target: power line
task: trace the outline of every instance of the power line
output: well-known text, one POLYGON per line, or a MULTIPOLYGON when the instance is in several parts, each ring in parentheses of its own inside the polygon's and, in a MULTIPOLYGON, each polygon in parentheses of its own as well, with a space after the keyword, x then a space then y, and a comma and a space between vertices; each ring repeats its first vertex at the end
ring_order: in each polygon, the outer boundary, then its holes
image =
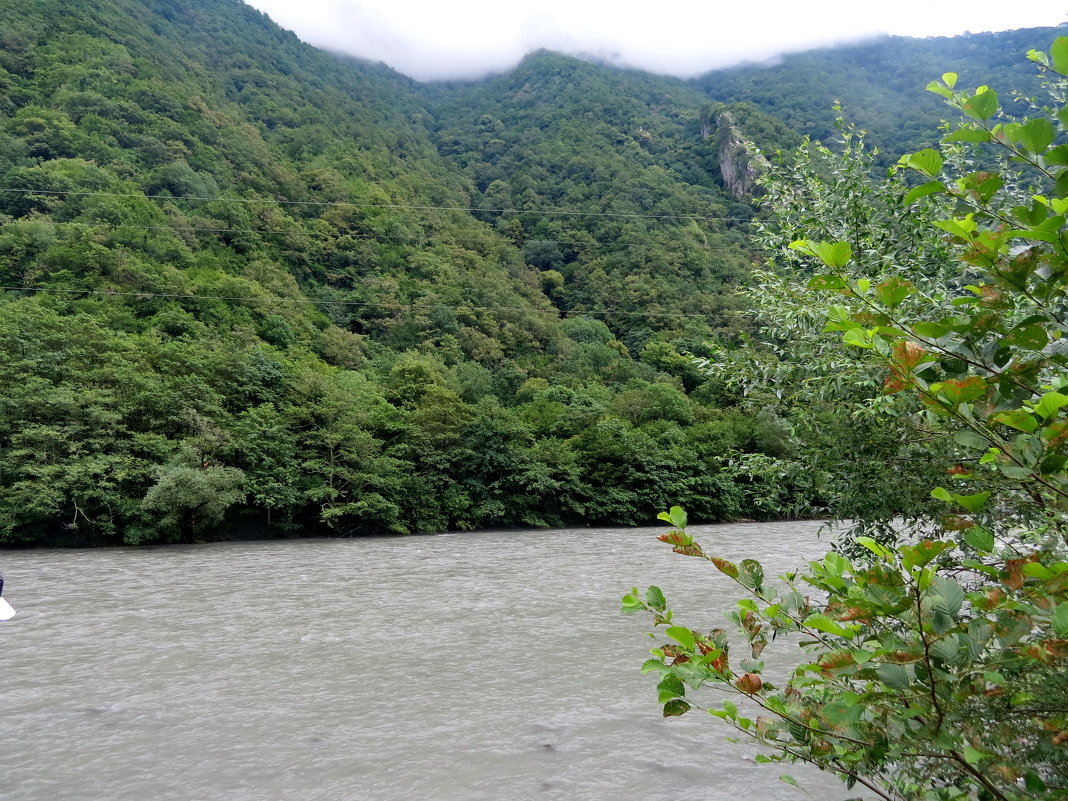
POLYGON ((489 209, 473 207, 358 203, 335 201, 292 200, 267 198, 212 197, 189 195, 163 195, 131 194, 78 190, 53 190, 0 188, 0 192, 57 196, 62 195, 90 196, 135 199, 170 200, 185 200, 205 202, 223 202, 253 204, 258 203, 300 206, 314 206, 406 210, 478 212, 508 214, 538 214, 550 216, 583 216, 609 218, 676 219, 699 221, 724 221, 745 222, 752 221, 750 217, 707 216, 701 215, 621 213, 549 209, 489 209))
MULTIPOLYGON (((49 221, 49 225, 79 226, 92 229, 109 231, 121 229, 155 231, 268 235, 287 235, 312 233, 302 229, 255 229, 160 225, 156 226, 102 223, 91 223, 76 221, 49 221)), ((671 242, 617 242, 607 243, 595 241, 550 239, 525 239, 521 244, 553 244, 583 246, 594 246, 602 248, 617 246, 637 247, 646 246, 663 247, 671 242)), ((363 240, 387 240, 401 242, 417 243, 430 237, 385 235, 386 234, 355 234, 338 232, 335 236, 363 240)), ((708 251, 743 250, 742 245, 724 246, 712 246, 700 243, 675 243, 708 251)), ((486 239, 451 238, 433 244, 486 244, 486 239)), ((0 223, 1 228, 16 222, 0 223)))
POLYGON ((664 312, 649 311, 645 312, 579 310, 545 309, 530 307, 523 307, 435 304, 409 304, 374 301, 347 301, 229 296, 101 290, 0 286, 0 292, 31 292, 41 294, 77 294, 106 297, 131 297, 137 299, 159 298, 185 300, 260 302, 270 305, 322 305, 368 307, 383 307, 395 310, 435 310, 442 309, 456 311, 527 312, 558 315, 648 317, 671 318, 708 318, 715 315, 708 313, 664 312))

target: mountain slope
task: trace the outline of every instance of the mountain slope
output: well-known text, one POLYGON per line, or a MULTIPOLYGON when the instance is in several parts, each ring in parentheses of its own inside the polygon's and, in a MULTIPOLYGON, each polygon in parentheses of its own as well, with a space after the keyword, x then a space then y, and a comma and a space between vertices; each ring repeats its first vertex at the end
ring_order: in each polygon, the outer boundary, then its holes
POLYGON ((506 75, 468 86, 423 88, 435 122, 434 137, 439 149, 469 176, 480 192, 478 203, 487 208, 520 210, 519 215, 488 215, 502 232, 521 244, 528 263, 563 276, 553 295, 561 309, 609 311, 606 320, 637 354, 657 331, 661 340, 687 339, 698 344, 713 329, 731 326, 726 290, 744 274, 746 260, 744 222, 753 211, 724 192, 716 179, 716 154, 709 138, 702 135, 700 113, 702 98, 677 81, 608 69, 550 53, 538 53, 506 75), (588 214, 555 216, 536 213, 537 209, 585 210, 588 214), (675 311, 689 318, 660 316, 675 311))
POLYGON ((999 91, 1015 90, 1030 94, 1037 86, 1036 72, 1024 57, 1029 49, 1046 49, 1057 35, 1064 35, 1064 26, 924 39, 905 37, 883 37, 849 46, 829 47, 785 56, 772 65, 747 65, 710 72, 689 83, 712 99, 721 102, 749 102, 795 129, 816 139, 831 141, 835 130, 835 103, 840 102, 844 117, 870 132, 872 141, 884 149, 884 161, 895 161, 900 154, 931 146, 937 138, 939 122, 950 115, 941 99, 923 90, 932 81, 949 71, 959 73, 961 86, 989 85, 999 91))
POLYGON ((0 423, 0 543, 110 544, 325 532, 413 531, 495 524, 646 521, 668 502, 683 502, 706 520, 751 514, 751 493, 768 491, 723 471, 722 458, 732 448, 778 452, 783 446, 775 424, 723 409, 677 348, 710 333, 709 308, 741 268, 744 239, 727 225, 689 217, 749 213, 717 190, 699 137, 676 105, 652 114, 631 102, 627 124, 662 118, 669 148, 631 128, 633 142, 614 142, 619 121, 583 134, 586 120, 553 122, 572 152, 549 159, 549 143, 502 138, 509 174, 489 179, 462 155, 475 152, 481 165, 498 144, 457 122, 459 148, 446 149, 444 112, 426 110, 427 95, 385 68, 341 61, 302 44, 236 0, 90 0, 77 4, 33 0, 0 9, 0 423), (494 182, 513 176, 530 201, 522 215, 466 211, 494 201, 494 182), (523 178, 523 161, 548 163, 547 177, 523 178), (551 192, 566 162, 576 170, 566 192, 551 192), (582 223, 593 211, 641 215, 582 223), (566 216, 529 208, 542 203, 565 206, 566 216), (703 300, 685 306, 687 284, 703 300))

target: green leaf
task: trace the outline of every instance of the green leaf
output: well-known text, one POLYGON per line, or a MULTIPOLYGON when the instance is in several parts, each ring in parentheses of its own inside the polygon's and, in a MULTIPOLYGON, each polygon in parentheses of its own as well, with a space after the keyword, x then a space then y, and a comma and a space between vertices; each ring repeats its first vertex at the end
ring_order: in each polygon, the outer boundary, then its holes
POLYGON ((845 637, 849 635, 848 631, 836 622, 819 613, 816 613, 811 615, 803 621, 803 625, 810 628, 837 636, 841 636, 845 637))
POLYGON ((960 638, 955 634, 950 634, 935 642, 931 647, 932 654, 946 663, 953 664, 959 660, 960 654, 960 638))
POLYGON ((1032 227, 1042 222, 1047 216, 1048 212, 1046 206, 1036 201, 1029 206, 1018 206, 1013 208, 1013 215, 1023 225, 1032 227))
POLYGON ((685 696, 685 687, 679 678, 672 675, 668 675, 663 678, 657 686, 659 702, 664 703, 673 698, 685 696))
POLYGON ((1068 602, 1063 602, 1057 606, 1052 615, 1052 621, 1055 631, 1060 638, 1068 637, 1068 602))
POLYGON ((936 176, 940 173, 943 163, 943 159, 941 155, 938 151, 931 148, 927 148, 904 157, 905 163, 910 167, 932 178, 936 176))
POLYGON ((1049 418, 1068 403, 1068 396, 1056 391, 1052 391, 1044 394, 1034 408, 1035 413, 1045 419, 1049 418))
POLYGON ((996 113, 998 106, 998 97, 995 91, 985 87, 985 90, 978 92, 964 103, 962 109, 964 113, 973 118, 982 121, 988 120, 996 113))
POLYGON ((1027 150, 1032 153, 1037 154, 1046 150, 1056 137, 1056 131, 1052 123, 1044 117, 1037 117, 1029 120, 1020 127, 1016 140, 1027 150))
POLYGON ((796 787, 799 786, 795 778, 789 775, 779 775, 779 780, 786 784, 796 787))
POLYGON ((952 100, 954 96, 951 90, 937 81, 931 81, 926 87, 927 91, 938 94, 950 101, 952 100))
POLYGON ((948 503, 952 502, 953 498, 952 494, 944 488, 940 487, 937 487, 931 490, 931 496, 937 499, 948 503))
POLYGON ((1063 75, 1068 75, 1068 37, 1061 36, 1055 39, 1050 49, 1050 56, 1055 70, 1063 75))
POLYGON ((683 508, 676 506, 670 508, 668 515, 671 523, 680 529, 685 529, 688 521, 687 515, 683 508))
POLYGON ((1020 347, 1033 350, 1040 350, 1046 347, 1049 341, 1046 331, 1040 324, 1030 324, 1013 329, 1007 336, 1002 339, 1002 343, 1006 345, 1020 347))
POLYGON ((901 690, 908 688, 912 681, 910 671, 903 665, 891 663, 881 663, 876 668, 876 675, 884 684, 892 689, 901 690))
POLYGON ((999 413, 994 417, 994 421, 1011 427, 1026 433, 1032 433, 1037 429, 1038 422, 1031 413, 1023 409, 1018 409, 999 413))
POLYGON ((981 526, 974 526, 965 531, 963 535, 964 541, 973 548, 984 553, 989 553, 994 548, 994 536, 989 530, 981 526))
POLYGON ((857 537, 856 543, 866 548, 881 559, 886 560, 891 556, 891 551, 870 537, 857 537))
POLYGON ((912 328, 916 335, 925 339, 933 340, 941 337, 948 333, 950 329, 944 324, 933 322, 921 322, 914 325, 912 328))
POLYGON ((1032 577, 1037 578, 1042 581, 1047 581, 1057 575, 1046 566, 1036 562, 1023 565, 1022 570, 1023 574, 1032 577))
POLYGON ((952 235, 969 241, 976 227, 966 224, 968 220, 955 219, 934 221, 934 225, 952 235))
POLYGON ((987 203, 1004 185, 1004 181, 998 174, 987 172, 974 172, 968 174, 960 183, 961 187, 982 201, 987 203))
POLYGON ((947 143, 959 142, 976 143, 983 143, 993 141, 993 138, 989 132, 983 129, 971 127, 962 127, 945 137, 943 141, 947 143))
POLYGON ((690 710, 691 706, 683 699, 672 699, 665 703, 663 709, 663 717, 667 718, 672 717, 681 716, 690 710))
POLYGON ((956 379, 949 379, 939 384, 930 386, 932 391, 939 391, 949 402, 955 406, 973 401, 983 396, 988 388, 986 382, 979 376, 972 375, 962 380, 956 379))
POLYGON ((666 606, 666 600, 664 595, 660 588, 655 586, 650 586, 647 590, 645 596, 646 604, 654 609, 663 610, 666 606))
POLYGON ((1040 463, 1039 467, 1040 471, 1043 475, 1050 475, 1061 472, 1068 463, 1068 456, 1060 454, 1053 453, 1045 456, 1040 463))
POLYGON ((989 491, 985 491, 969 495, 962 495, 954 494, 953 500, 970 512, 974 513, 980 511, 985 505, 991 494, 989 491))
POLYGON ((1024 786, 1027 791, 1031 793, 1041 793, 1047 789, 1047 785, 1043 779, 1033 770, 1028 770, 1024 776, 1024 786))
POLYGON ((866 331, 860 328, 853 328, 843 333, 843 343, 866 349, 872 349, 871 341, 866 331))
POLYGON ((809 279, 808 288, 821 291, 827 291, 840 292, 848 287, 847 283, 842 277, 835 275, 816 275, 809 279))
POLYGON ((903 205, 908 206, 922 198, 937 193, 946 191, 945 185, 940 181, 934 180, 913 188, 906 194, 903 200, 903 205))
POLYGON ((965 599, 965 593, 960 584, 951 579, 936 575, 932 581, 932 585, 941 600, 936 606, 949 615, 956 615, 962 607, 965 599))
POLYGON ((1017 480, 1026 480, 1031 479, 1031 471, 1029 468, 1005 462, 997 462, 998 471, 1009 478, 1017 480))
POLYGON ((991 447, 979 459, 979 464, 988 464, 995 463, 998 457, 1002 452, 1000 448, 995 447, 991 447))
POLYGON ((845 572, 851 568, 849 561, 840 554, 834 551, 830 551, 824 557, 823 562, 828 571, 833 575, 840 578, 845 572))
POLYGON ((621 603, 623 605, 621 610, 623 614, 634 614, 642 609, 642 605, 640 600, 636 594, 637 590, 636 589, 624 596, 621 603))
POLYGON ((1054 166, 1068 166, 1068 144, 1062 144, 1050 149, 1044 156, 1044 160, 1047 165, 1054 166))
POLYGON ((1068 169, 1063 169, 1057 174, 1055 182, 1055 189, 1058 194, 1063 197, 1068 196, 1068 169))
POLYGON ((670 637, 675 640, 686 649, 692 651, 695 645, 695 638, 693 632, 686 628, 677 626, 673 626, 666 629, 666 634, 670 637))
POLYGON ((934 560, 937 556, 953 547, 952 543, 944 541, 934 541, 924 540, 914 545, 901 545, 898 550, 902 555, 906 568, 922 567, 934 560))
POLYGON ((744 559, 740 564, 740 571, 739 580, 742 585, 750 589, 758 589, 763 585, 764 574, 761 564, 757 561, 752 559, 744 559))
POLYGON ((837 269, 844 267, 850 260, 852 253, 850 245, 845 242, 817 242, 812 244, 813 253, 826 265, 832 268, 837 269))
POLYGON ((894 276, 874 286, 876 295, 883 304, 892 309, 897 307, 910 295, 915 291, 913 284, 898 276, 894 276))
POLYGON ((1030 49, 1027 54, 1028 59, 1047 67, 1049 66, 1049 59, 1046 53, 1034 49, 1030 49))
POLYGON ((952 89, 956 84, 958 77, 957 73, 951 72, 946 72, 941 76, 943 81, 946 86, 952 89))
POLYGON ((953 438, 956 443, 964 447, 974 449, 985 450, 990 447, 990 441, 985 437, 969 429, 960 429, 954 433, 953 438))
POLYGON ((833 726, 847 725, 858 721, 862 715, 864 710, 863 706, 848 698, 841 698, 830 701, 821 708, 821 716, 833 726))

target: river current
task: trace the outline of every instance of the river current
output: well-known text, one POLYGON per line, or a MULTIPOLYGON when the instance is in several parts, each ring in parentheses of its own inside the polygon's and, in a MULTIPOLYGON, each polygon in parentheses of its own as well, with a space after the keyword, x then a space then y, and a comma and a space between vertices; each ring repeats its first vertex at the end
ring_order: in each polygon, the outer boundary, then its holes
MULTIPOLYGON (((834 778, 796 766, 756 765, 753 747, 728 743, 729 729, 700 711, 665 721, 656 702, 655 678, 638 673, 649 647, 647 617, 620 615, 619 599, 631 587, 659 583, 685 626, 730 628, 725 616, 739 592, 707 562, 675 555, 654 537, 664 528, 461 532, 425 537, 284 541, 142 548, 0 552, 5 595, 19 613, 0 627, 0 798, 33 801, 633 801, 692 799, 699 801, 841 799, 851 796, 834 778), (798 778, 800 789, 778 780, 784 772, 798 778)), ((694 527, 706 550, 731 558, 756 556, 774 576, 823 551, 817 522, 694 527)))

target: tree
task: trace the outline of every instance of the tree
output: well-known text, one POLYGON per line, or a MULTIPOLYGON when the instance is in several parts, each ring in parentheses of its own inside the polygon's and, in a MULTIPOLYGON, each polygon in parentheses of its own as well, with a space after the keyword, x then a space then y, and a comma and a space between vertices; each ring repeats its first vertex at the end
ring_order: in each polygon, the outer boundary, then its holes
POLYGON ((951 72, 928 87, 969 118, 946 135, 941 147, 907 155, 898 162, 897 193, 906 209, 924 203, 934 215, 929 235, 950 243, 960 266, 942 282, 918 282, 895 271, 896 253, 856 253, 848 240, 797 239, 790 247, 816 265, 805 294, 837 342, 830 352, 845 348, 882 376, 882 394, 869 400, 866 407, 899 416, 902 434, 943 469, 941 484, 928 490, 941 507, 916 514, 925 525, 899 530, 896 543, 858 535, 848 556, 832 551, 772 591, 757 561, 734 563, 705 552, 687 531, 686 515, 678 506, 660 516, 673 527, 659 538, 680 554, 707 560, 747 592, 731 617, 744 636, 744 655, 730 651, 727 633, 680 626, 658 587, 624 597, 624 612, 648 611, 664 634, 643 669, 657 674, 665 717, 688 712, 703 684, 717 685, 740 698, 711 705, 709 712, 772 750, 764 761, 810 761, 885 799, 1007 801, 1064 798, 1068 791, 1068 389, 1065 294, 1068 287, 1068 143, 1068 37, 1056 39, 1049 53, 1028 54, 1043 72, 1049 105, 1030 100, 1028 118, 1014 120, 1001 111, 995 90, 957 91, 951 72), (762 653, 772 639, 798 637, 803 660, 780 688, 765 675, 762 653), (872 259, 888 267, 883 275, 863 275, 872 259), (998 167, 976 171, 973 158, 998 167))
MULTIPOLYGON (((195 537, 221 522, 228 508, 243 499, 244 474, 241 470, 231 467, 199 463, 194 452, 187 450, 159 469, 157 482, 146 493, 142 505, 146 513, 157 518, 157 526, 167 540, 177 541, 185 537, 195 537)), ((136 545, 145 538, 140 529, 135 527, 126 533, 126 542, 136 545)))

